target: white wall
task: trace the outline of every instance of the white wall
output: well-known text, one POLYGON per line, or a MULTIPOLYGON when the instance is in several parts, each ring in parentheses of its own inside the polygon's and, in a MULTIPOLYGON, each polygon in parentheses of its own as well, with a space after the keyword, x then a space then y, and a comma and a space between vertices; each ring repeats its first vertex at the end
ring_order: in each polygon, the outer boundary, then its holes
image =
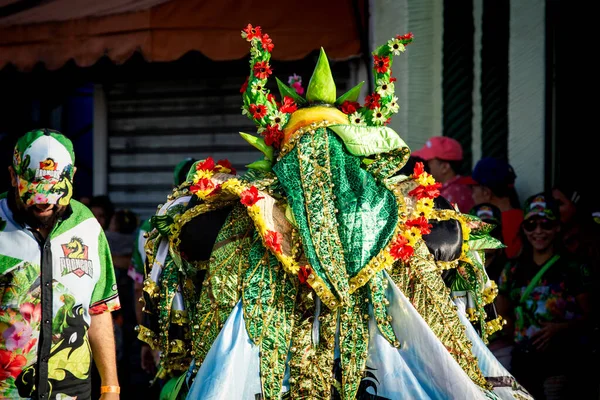
POLYGON ((393 75, 397 78, 396 87, 396 94, 399 98, 400 110, 392 120, 390 125, 405 141, 414 150, 419 149, 430 136, 439 135, 442 131, 442 46, 443 24, 443 2, 438 0, 375 0, 373 6, 373 48, 377 47, 396 35, 410 32, 414 33, 414 40, 403 55, 394 58, 393 67, 393 75))
POLYGON ((510 1, 509 84, 509 160, 517 175, 516 187, 522 202, 530 195, 543 190, 544 184, 545 102, 545 0, 510 1))
POLYGON ((481 130, 482 117, 481 94, 481 71, 482 27, 483 5, 483 0, 473 0, 474 39, 474 53, 473 51, 474 68, 473 97, 472 140, 472 154, 473 166, 477 160, 482 159, 482 150, 481 130))

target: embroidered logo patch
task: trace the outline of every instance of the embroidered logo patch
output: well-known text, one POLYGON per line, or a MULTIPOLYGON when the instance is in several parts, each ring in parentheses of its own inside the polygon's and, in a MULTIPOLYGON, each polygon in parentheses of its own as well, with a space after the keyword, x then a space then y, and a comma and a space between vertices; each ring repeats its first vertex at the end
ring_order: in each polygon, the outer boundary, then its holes
POLYGON ((54 179, 58 180, 62 171, 58 170, 58 164, 51 158, 47 158, 43 161, 39 162, 39 169, 36 170, 35 175, 36 180, 46 179, 47 180, 54 179))
POLYGON ((93 276, 93 270, 92 261, 88 259, 88 246, 84 245, 83 240, 77 237, 72 237, 70 241, 66 244, 61 245, 65 257, 61 257, 60 260, 61 276, 64 276, 72 272, 80 278, 84 275, 93 276))

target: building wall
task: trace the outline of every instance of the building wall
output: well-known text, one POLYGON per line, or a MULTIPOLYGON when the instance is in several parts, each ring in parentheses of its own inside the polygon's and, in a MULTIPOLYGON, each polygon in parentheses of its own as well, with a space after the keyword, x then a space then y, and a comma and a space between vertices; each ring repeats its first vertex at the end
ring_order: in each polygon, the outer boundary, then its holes
POLYGON ((420 148, 430 136, 442 134, 442 56, 443 10, 441 1, 433 0, 375 0, 372 17, 373 37, 373 49, 396 35, 410 32, 414 33, 414 42, 409 46, 404 54, 394 58, 393 75, 397 78, 396 93, 399 99, 400 111, 392 120, 390 126, 399 133, 412 150, 420 148))
MULTIPOLYGON (((395 58, 393 71, 398 80, 396 89, 401 109, 392 121, 391 127, 397 131, 412 149, 418 149, 428 137, 442 133, 442 80, 443 0, 374 0, 372 14, 372 47, 380 45, 396 34, 412 31, 416 38, 404 55, 395 58)), ((522 199, 544 187, 545 115, 545 0, 534 0, 525 2, 510 1, 508 72, 508 134, 508 150, 503 150, 517 173, 517 189, 522 199)), ((472 136, 469 145, 472 152, 472 167, 483 155, 482 131, 481 82, 482 21, 484 0, 473 0, 474 43, 473 60, 473 97, 472 136)))
POLYGON ((544 189, 545 113, 545 0, 530 0, 525 2, 510 1, 509 88, 509 159, 517 175, 516 187, 522 201, 528 196, 544 189))

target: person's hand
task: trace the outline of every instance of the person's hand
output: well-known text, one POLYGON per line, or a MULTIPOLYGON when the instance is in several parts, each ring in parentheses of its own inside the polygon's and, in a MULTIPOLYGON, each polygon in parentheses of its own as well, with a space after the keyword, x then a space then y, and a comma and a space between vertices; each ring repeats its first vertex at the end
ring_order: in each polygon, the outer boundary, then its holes
POLYGON ((566 324, 564 323, 542 322, 541 324, 542 328, 538 331, 532 335, 532 342, 536 349, 541 352, 548 350, 550 343, 551 339, 557 334, 562 331, 566 328, 566 324))
POLYGON ((155 375, 157 370, 156 365, 156 359, 155 352, 151 349, 149 345, 144 343, 141 348, 141 368, 150 375, 155 375))

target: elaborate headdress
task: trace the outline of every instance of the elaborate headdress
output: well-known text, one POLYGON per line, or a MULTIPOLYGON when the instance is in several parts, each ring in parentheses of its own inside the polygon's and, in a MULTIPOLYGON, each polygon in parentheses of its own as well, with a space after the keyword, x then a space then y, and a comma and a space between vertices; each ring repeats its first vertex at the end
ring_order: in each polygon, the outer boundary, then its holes
POLYGON ((250 74, 241 89, 243 100, 242 112, 255 123, 262 138, 258 138, 243 133, 242 136, 265 154, 265 159, 249 165, 252 169, 269 170, 274 161, 274 150, 284 153, 291 147, 301 128, 313 122, 325 121, 330 125, 348 125, 361 128, 350 129, 339 127, 333 130, 343 139, 350 151, 354 148, 359 154, 367 151, 362 143, 371 147, 372 154, 378 153, 400 147, 401 141, 393 140, 398 136, 385 129, 369 129, 369 127, 383 128, 399 108, 394 91, 394 83, 396 79, 391 76, 392 56, 401 54, 413 39, 412 33, 392 38, 373 53, 376 91, 367 96, 362 106, 357 102, 363 81, 336 99, 336 87, 325 51, 321 48, 317 63, 303 98, 297 91, 276 78, 281 98, 279 103, 266 87, 268 79, 273 74, 269 63, 274 46, 268 34, 263 34, 261 28, 249 25, 242 31, 242 35, 251 45, 250 74), (372 148, 374 138, 385 139, 377 142, 381 148, 372 148))

